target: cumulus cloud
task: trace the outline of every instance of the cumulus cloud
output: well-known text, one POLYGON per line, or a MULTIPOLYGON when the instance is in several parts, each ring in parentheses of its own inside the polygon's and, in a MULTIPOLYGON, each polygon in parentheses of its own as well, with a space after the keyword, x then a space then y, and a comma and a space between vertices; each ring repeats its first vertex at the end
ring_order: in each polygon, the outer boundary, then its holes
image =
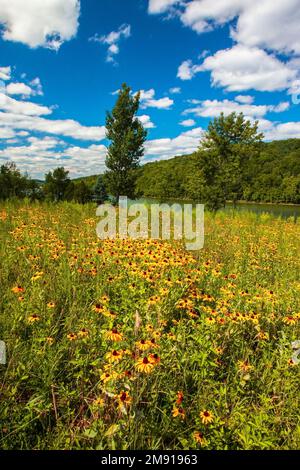
POLYGON ((11 67, 9 66, 7 67, 0 67, 0 80, 4 80, 5 81, 10 80, 11 76, 11 67))
POLYGON ((12 113, 28 116, 33 116, 48 115, 52 113, 51 109, 45 106, 38 105, 38 104, 27 101, 19 101, 4 94, 5 93, 0 93, 0 110, 12 113))
POLYGON ((151 14, 156 14, 163 13, 169 9, 172 6, 180 2, 178 1, 180 0, 149 0, 148 12, 151 14))
MULTIPOLYGON (((222 113, 226 116, 234 112, 239 113, 243 113, 246 117, 260 118, 271 112, 278 113, 282 112, 288 109, 290 105, 288 102, 283 102, 276 105, 258 105, 242 103, 226 99, 221 101, 217 100, 204 100, 200 102, 200 104, 192 108, 186 109, 182 114, 192 114, 199 117, 213 118, 217 117, 222 113)), ((239 96, 236 98, 240 98, 239 96)))
POLYGON ((183 24, 200 34, 216 28, 236 19, 236 25, 231 30, 232 37, 239 43, 251 47, 257 47, 284 53, 300 54, 300 48, 299 25, 300 19, 300 0, 287 0, 283 1, 265 0, 220 0, 216 1, 206 0, 177 1, 157 0, 149 0, 149 13, 156 14, 164 13, 178 5, 176 11, 183 24))
POLYGON ((180 124, 181 126, 186 127, 192 127, 197 123, 192 119, 187 119, 180 122, 180 124))
POLYGON ((115 56, 119 54, 119 44, 122 39, 128 39, 131 35, 131 26, 128 24, 122 24, 117 31, 113 31, 106 35, 99 36, 98 34, 95 35, 88 40, 92 41, 97 42, 108 46, 107 57, 106 61, 116 64, 115 56))
POLYGON ((92 145, 88 147, 70 146, 62 140, 47 136, 43 138, 30 137, 28 140, 28 145, 9 146, 0 151, 0 161, 14 161, 23 172, 27 171, 32 177, 41 178, 49 171, 58 166, 63 166, 70 172, 72 177, 90 174, 90 172, 99 173, 105 169, 105 160, 107 149, 104 145, 92 145))
POLYGON ((40 46, 55 50, 58 50, 63 43, 71 39, 76 35, 78 27, 78 20, 80 12, 80 0, 41 0, 0 0, 0 22, 2 25, 2 35, 3 39, 9 41, 20 42, 32 48, 35 48, 40 46))
POLYGON ((159 159, 159 160, 171 158, 177 155, 185 155, 190 154, 197 150, 199 146, 200 141, 203 136, 204 130, 200 127, 184 132, 175 138, 173 139, 169 138, 157 139, 148 141, 145 146, 145 154, 144 161, 155 160, 159 159))
POLYGON ((201 65, 193 65, 191 61, 187 61, 188 67, 185 74, 185 78, 181 78, 187 80, 192 78, 196 73, 210 71, 213 86, 223 87, 230 91, 244 91, 254 89, 260 91, 270 91, 283 90, 289 88, 297 76, 297 70, 290 67, 288 63, 282 62, 274 56, 269 54, 262 50, 257 48, 251 48, 241 45, 235 45, 234 47, 219 51, 213 55, 206 58, 201 65))
POLYGON ((181 88, 179 87, 172 87, 174 88, 170 88, 169 91, 170 94, 180 94, 181 92, 181 88))
POLYGON ((174 103, 174 100, 173 100, 168 97, 166 97, 158 99, 155 98, 155 92, 154 88, 149 90, 141 90, 140 93, 140 98, 141 108, 144 109, 151 107, 151 108, 164 109, 169 110, 174 103))
POLYGON ((154 128, 156 127, 154 123, 151 120, 150 116, 148 115, 140 115, 142 116, 137 116, 140 122, 143 124, 144 128, 149 129, 154 128))
POLYGON ((33 131, 62 136, 71 137, 75 139, 87 141, 99 141, 105 139, 105 126, 84 126, 72 119, 61 120, 53 119, 48 119, 38 116, 33 116, 21 114, 17 114, 6 112, 0 112, 0 127, 7 127, 14 129, 29 131, 33 131))
POLYGON ((7 85, 6 90, 7 94, 12 95, 16 95, 29 96, 33 94, 34 94, 34 92, 32 88, 27 85, 23 83, 20 83, 17 82, 13 83, 9 83, 11 84, 7 85))

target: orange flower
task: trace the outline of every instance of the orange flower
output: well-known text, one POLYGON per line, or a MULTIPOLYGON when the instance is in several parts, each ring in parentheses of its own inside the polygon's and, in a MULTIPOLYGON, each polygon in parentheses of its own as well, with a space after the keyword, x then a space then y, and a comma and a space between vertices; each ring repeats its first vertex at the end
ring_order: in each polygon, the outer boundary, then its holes
POLYGON ((153 364, 158 364, 160 362, 160 358, 155 352, 154 354, 150 354, 149 357, 149 361, 153 364))
POLYGON ((20 293, 25 291, 26 290, 22 287, 18 285, 18 286, 13 287, 11 290, 13 293, 20 293))
POLYGON ((183 401, 184 397, 183 393, 182 391, 178 391, 177 394, 177 398, 176 403, 177 405, 181 405, 183 401))

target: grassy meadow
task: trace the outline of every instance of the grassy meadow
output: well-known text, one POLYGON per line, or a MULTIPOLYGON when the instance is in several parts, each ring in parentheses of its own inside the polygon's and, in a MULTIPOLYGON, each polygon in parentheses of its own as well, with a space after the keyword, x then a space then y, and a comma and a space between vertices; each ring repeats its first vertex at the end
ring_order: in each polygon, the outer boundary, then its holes
POLYGON ((292 359, 292 342, 300 339, 300 223, 248 212, 205 214, 205 248, 197 253, 187 252, 181 243, 155 240, 99 240, 96 235, 95 206, 61 203, 56 205, 9 202, 0 206, 1 243, 0 248, 0 339, 7 343, 7 365, 0 365, 0 449, 232 449, 300 449, 300 367, 292 359))

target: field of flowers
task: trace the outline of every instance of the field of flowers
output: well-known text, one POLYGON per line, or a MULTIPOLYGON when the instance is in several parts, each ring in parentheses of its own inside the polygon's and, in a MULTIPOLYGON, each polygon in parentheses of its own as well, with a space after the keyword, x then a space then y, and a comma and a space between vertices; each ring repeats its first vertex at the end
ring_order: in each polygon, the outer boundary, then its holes
POLYGON ((186 252, 180 243, 150 240, 99 240, 96 235, 95 207, 64 203, 57 205, 37 205, 9 203, 0 206, 1 245, 0 250, 0 338, 7 344, 7 365, 0 365, 0 449, 300 449, 300 370, 291 343, 300 339, 300 223, 249 213, 206 215, 205 248, 198 253, 186 252))

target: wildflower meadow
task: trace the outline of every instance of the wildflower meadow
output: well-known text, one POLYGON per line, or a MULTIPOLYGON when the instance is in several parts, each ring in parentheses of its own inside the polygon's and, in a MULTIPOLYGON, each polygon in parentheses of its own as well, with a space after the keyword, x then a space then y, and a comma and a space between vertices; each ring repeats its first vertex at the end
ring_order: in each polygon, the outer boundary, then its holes
POLYGON ((100 241, 96 234, 97 220, 95 206, 64 202, 57 204, 18 202, 11 201, 0 205, 1 246, 0 295, 0 339, 6 342, 7 364, 0 364, 0 448, 5 449, 68 449, 106 450, 154 449, 167 450, 201 449, 233 450, 296 449, 300 447, 299 393, 300 365, 293 344, 300 339, 300 279, 299 275, 300 223, 292 219, 285 220, 266 214, 223 212, 205 214, 205 245, 201 251, 188 252, 181 241, 117 239, 100 241))

